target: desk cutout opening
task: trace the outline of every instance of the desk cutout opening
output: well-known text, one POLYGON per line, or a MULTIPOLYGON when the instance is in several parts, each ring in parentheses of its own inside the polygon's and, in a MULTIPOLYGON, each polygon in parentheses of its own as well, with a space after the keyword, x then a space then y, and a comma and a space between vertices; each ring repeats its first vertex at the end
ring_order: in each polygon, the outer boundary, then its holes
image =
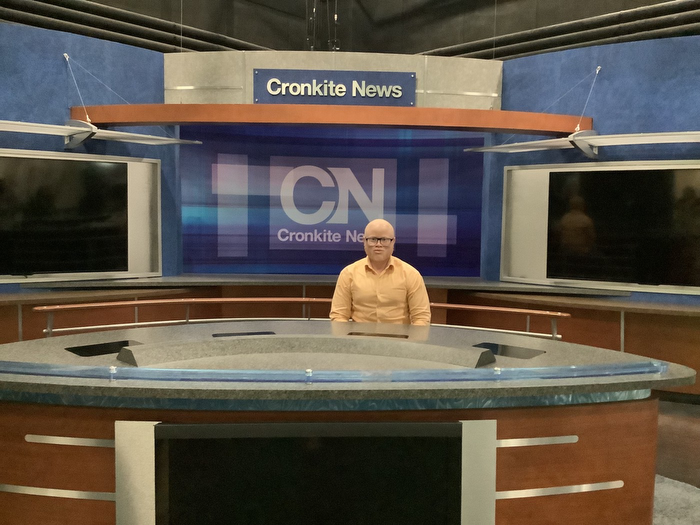
POLYGON ((472 346, 479 348, 484 348, 491 351, 495 355, 520 359, 531 359, 546 352, 544 351, 523 347, 487 342, 483 342, 472 346))
POLYGON ((348 332, 347 336, 348 335, 353 336, 361 336, 380 337, 393 338, 404 339, 408 339, 409 336, 405 334, 385 334, 379 333, 357 332, 348 332))
POLYGON ((124 347, 142 344, 137 341, 129 340, 110 341, 109 342, 68 347, 64 349, 70 352, 81 357, 91 357, 119 353, 124 347))
POLYGON ((252 331, 248 332, 238 332, 216 333, 212 334, 212 337, 218 338, 221 337, 228 337, 249 336, 272 335, 276 335, 275 331, 252 331))

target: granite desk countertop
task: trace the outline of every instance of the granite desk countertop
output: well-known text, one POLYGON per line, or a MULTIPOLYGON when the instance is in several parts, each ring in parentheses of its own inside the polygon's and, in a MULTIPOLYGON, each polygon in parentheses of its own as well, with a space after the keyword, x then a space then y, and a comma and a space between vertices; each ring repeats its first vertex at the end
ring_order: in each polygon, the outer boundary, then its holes
POLYGON ((161 408, 249 410, 362 410, 528 406, 616 401, 649 397, 651 389, 693 384, 696 372, 692 369, 639 356, 531 336, 439 325, 427 327, 354 323, 335 323, 325 320, 284 320, 256 319, 162 327, 128 329, 64 336, 0 345, 0 400, 76 405, 161 408), (105 352, 101 355, 76 355, 105 352))

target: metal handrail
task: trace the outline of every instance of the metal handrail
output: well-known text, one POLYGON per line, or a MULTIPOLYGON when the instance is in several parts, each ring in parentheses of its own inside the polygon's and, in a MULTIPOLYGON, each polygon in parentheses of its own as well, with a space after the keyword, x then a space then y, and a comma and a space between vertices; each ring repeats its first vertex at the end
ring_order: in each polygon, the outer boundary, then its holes
MULTIPOLYGON (((206 319, 190 319, 190 306, 200 304, 217 304, 294 303, 306 305, 313 304, 331 304, 331 298, 267 297, 247 297, 243 298, 200 298, 154 299, 50 305, 33 307, 33 311, 47 313, 47 327, 43 331, 47 338, 55 334, 106 329, 201 323, 226 320, 233 320, 224 318, 206 319), (133 306, 135 322, 59 328, 54 328, 54 313, 59 312, 113 308, 123 308, 133 306), (183 319, 175 320, 138 322, 138 306, 159 306, 161 305, 182 305, 186 307, 183 319)), ((554 339, 561 338, 557 331, 557 320, 564 318, 570 318, 572 314, 561 312, 516 308, 441 303, 430 302, 430 307, 437 309, 502 313, 521 314, 526 316, 526 333, 537 336, 544 336, 554 339), (530 316, 550 318, 551 333, 547 334, 535 332, 530 332, 530 316)), ((310 309, 306 318, 311 319, 310 309)))

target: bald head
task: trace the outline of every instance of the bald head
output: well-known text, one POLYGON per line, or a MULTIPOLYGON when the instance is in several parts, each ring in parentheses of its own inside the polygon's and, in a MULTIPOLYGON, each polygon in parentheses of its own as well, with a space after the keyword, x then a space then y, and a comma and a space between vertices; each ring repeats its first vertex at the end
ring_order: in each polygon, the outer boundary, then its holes
POLYGON ((368 223, 365 229, 364 234, 365 237, 383 237, 394 238, 394 229, 392 225, 387 221, 383 219, 375 219, 368 223))
POLYGON ((383 219, 374 219, 365 227, 364 237, 365 241, 364 243, 365 251, 373 268, 378 271, 382 271, 388 264, 394 249, 394 228, 389 222, 383 219), (371 245, 369 239, 373 241, 377 239, 388 240, 386 246, 383 242, 373 242, 371 245))

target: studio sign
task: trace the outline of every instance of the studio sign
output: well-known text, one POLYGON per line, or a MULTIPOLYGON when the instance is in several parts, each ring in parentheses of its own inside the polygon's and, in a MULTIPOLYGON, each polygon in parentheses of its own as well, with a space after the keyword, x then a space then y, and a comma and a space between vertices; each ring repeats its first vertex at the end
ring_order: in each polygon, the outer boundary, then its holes
POLYGON ((260 104, 303 104, 348 105, 406 106, 415 106, 415 94, 416 74, 409 72, 352 71, 256 69, 254 73, 254 102, 260 104))

